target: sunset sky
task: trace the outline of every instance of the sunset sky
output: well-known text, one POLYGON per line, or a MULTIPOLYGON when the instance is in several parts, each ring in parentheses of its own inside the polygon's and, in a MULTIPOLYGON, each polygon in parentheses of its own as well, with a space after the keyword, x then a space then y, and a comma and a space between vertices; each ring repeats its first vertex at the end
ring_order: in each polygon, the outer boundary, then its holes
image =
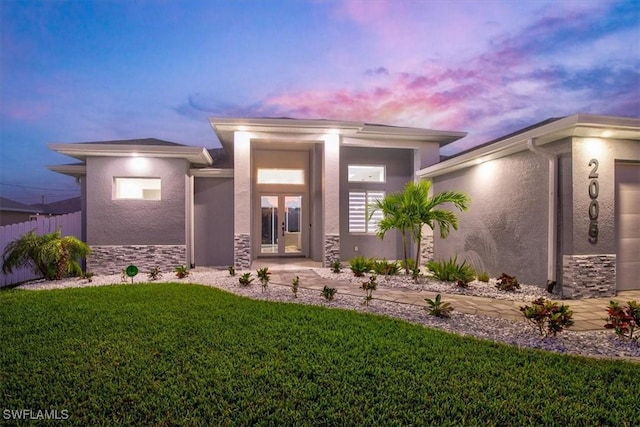
POLYGON ((218 142, 206 118, 215 116, 318 118, 469 132, 467 137, 445 149, 449 155, 551 117, 585 113, 640 117, 640 1, 577 0, 501 1, 362 0, 180 1, 33 1, 0 0, 0 195, 25 203, 57 200, 80 194, 73 179, 47 170, 45 166, 75 161, 50 151, 46 144, 153 137, 190 145, 217 147, 218 142))

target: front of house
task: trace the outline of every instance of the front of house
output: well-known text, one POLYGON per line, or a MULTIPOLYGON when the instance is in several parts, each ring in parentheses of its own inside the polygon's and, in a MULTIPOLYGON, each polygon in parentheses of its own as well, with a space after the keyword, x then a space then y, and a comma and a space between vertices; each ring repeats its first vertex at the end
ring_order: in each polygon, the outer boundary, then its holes
POLYGON ((381 241, 375 234, 379 213, 370 214, 368 205, 388 193, 401 190, 406 182, 422 177, 434 179, 435 191, 454 189, 468 192, 473 200, 470 213, 460 215, 462 229, 443 241, 426 233, 423 257, 440 259, 456 253, 496 276, 501 265, 535 283, 544 284, 544 278, 560 283, 563 290, 577 288, 570 296, 589 296, 580 283, 568 288, 563 268, 579 270, 583 255, 594 255, 613 268, 602 279, 616 283, 616 270, 636 272, 638 235, 626 233, 628 228, 639 230, 638 212, 632 212, 638 185, 640 120, 581 115, 562 119, 556 129, 542 124, 535 133, 522 132, 440 162, 440 147, 464 137, 465 133, 325 120, 211 118, 210 123, 224 150, 214 151, 152 139, 50 145, 53 150, 80 160, 81 164, 52 166, 52 170, 77 177, 82 187, 85 241, 94 249, 87 268, 99 274, 116 273, 132 262, 144 271, 157 266, 172 268, 177 265, 250 267, 254 259, 300 257, 328 264, 335 260, 347 260, 357 255, 391 259, 402 258, 401 236, 392 232, 381 241), (576 148, 590 131, 605 151, 597 160, 597 184, 582 178, 584 150, 576 148), (497 169, 488 177, 473 172, 477 163, 494 163, 497 169), (538 145, 555 147, 556 168, 538 145), (597 244, 584 244, 582 230, 597 235, 597 244), (583 218, 583 203, 589 218, 596 216, 597 228, 583 218), (562 241, 546 232, 555 226, 562 241), (562 210, 548 201, 562 198, 562 210), (552 194, 548 181, 563 191, 552 194), (562 217, 550 227, 548 218, 562 217), (535 146, 527 148, 528 139, 533 139, 535 146), (605 130, 618 133, 603 136, 605 130), (567 262, 557 261, 566 254, 567 262), (596 199, 598 208, 590 207, 596 199))
POLYGON ((401 238, 392 232, 383 242, 375 236, 377 216, 368 217, 368 204, 390 192, 401 190, 405 183, 413 179, 416 171, 438 162, 440 146, 464 137, 465 133, 320 120, 268 119, 225 119, 211 119, 211 124, 223 146, 224 155, 214 161, 208 150, 151 139, 50 145, 53 150, 81 160, 82 164, 55 166, 50 169, 77 177, 82 184, 87 241, 94 251, 87 267, 97 273, 117 273, 130 262, 144 269, 159 265, 225 266, 234 264, 237 268, 249 268, 253 260, 265 257, 302 257, 327 264, 337 259, 348 259, 359 254, 395 259, 400 257, 401 238))

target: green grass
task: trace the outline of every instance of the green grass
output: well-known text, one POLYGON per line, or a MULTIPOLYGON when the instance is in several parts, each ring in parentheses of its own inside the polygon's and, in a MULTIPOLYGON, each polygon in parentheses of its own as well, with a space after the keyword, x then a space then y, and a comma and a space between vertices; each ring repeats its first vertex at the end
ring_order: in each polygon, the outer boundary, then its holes
POLYGON ((253 301, 207 287, 181 284, 139 284, 39 292, 12 290, 0 293, 0 409, 67 410, 71 418, 61 425, 513 425, 640 425, 639 396, 640 366, 627 362, 585 359, 516 348, 452 335, 383 317, 301 305, 253 301))

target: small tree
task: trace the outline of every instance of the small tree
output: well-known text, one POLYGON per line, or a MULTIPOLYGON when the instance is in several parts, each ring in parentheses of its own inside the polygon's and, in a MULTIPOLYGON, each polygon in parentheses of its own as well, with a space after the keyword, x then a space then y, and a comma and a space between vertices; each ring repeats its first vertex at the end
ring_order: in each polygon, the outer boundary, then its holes
POLYGON ((388 231, 396 229, 401 233, 403 244, 404 265, 406 272, 410 272, 407 250, 407 234, 408 232, 416 243, 415 266, 419 266, 423 226, 427 225, 433 230, 438 226, 441 238, 447 238, 451 228, 457 231, 458 225, 457 216, 449 210, 437 208, 449 202, 461 211, 467 211, 471 200, 468 195, 455 191, 445 191, 429 197, 433 182, 429 180, 421 180, 417 182, 410 181, 406 184, 403 191, 389 194, 377 202, 370 215, 377 210, 382 210, 383 217, 378 224, 378 237, 383 238, 388 231))
POLYGON ((31 267, 36 274, 40 274, 48 280, 60 279, 66 275, 82 275, 81 260, 91 253, 90 246, 73 236, 62 237, 60 230, 42 235, 37 235, 34 230, 27 233, 7 245, 3 254, 2 272, 10 274, 13 270, 23 267, 31 267))

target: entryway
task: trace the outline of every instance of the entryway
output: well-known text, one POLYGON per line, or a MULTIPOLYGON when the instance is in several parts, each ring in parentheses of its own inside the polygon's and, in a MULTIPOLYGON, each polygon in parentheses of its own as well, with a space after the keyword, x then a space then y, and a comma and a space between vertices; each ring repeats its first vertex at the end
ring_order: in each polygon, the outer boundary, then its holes
POLYGON ((299 194, 266 194, 260 196, 261 226, 261 236, 259 256, 298 255, 304 255, 304 251, 303 220, 303 196, 299 194))

